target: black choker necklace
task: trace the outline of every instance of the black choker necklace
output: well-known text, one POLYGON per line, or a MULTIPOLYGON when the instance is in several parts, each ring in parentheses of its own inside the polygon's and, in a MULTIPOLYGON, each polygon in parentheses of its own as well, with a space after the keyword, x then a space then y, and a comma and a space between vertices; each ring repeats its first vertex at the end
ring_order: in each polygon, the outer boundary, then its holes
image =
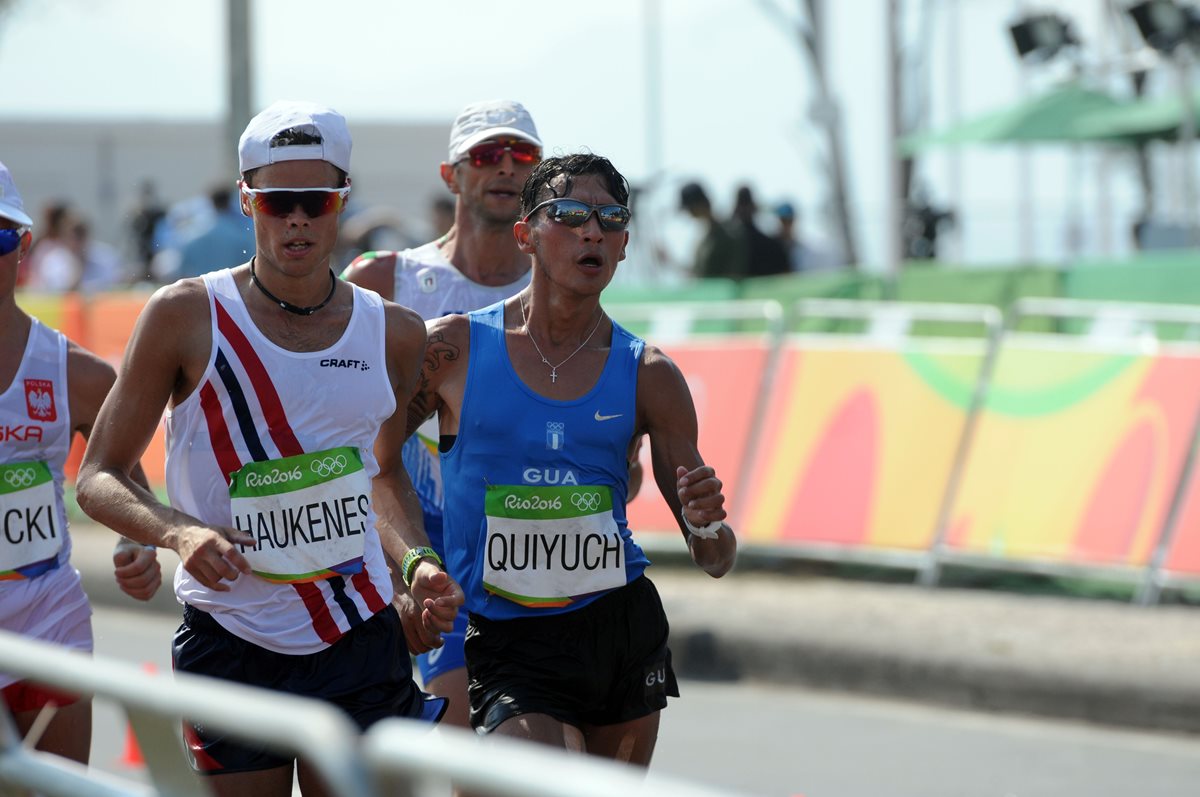
POLYGON ((275 296, 257 279, 253 258, 250 263, 250 271, 252 282, 265 296, 285 311, 302 316, 309 316, 326 306, 334 295, 337 285, 337 279, 332 269, 330 271, 331 285, 328 293, 324 300, 316 305, 305 307, 292 304, 275 296))

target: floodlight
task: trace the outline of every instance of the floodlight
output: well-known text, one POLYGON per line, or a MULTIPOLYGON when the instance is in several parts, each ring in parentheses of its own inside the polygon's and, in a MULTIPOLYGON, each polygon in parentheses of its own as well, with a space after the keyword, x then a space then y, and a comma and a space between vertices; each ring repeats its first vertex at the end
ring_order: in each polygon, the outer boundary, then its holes
POLYGON ((1144 0, 1126 9, 1148 46, 1160 52, 1169 53, 1188 38, 1190 31, 1194 30, 1196 19, 1196 9, 1181 4, 1173 0, 1144 0))
POLYGON ((1044 61, 1052 58, 1065 48, 1071 46, 1078 46, 1079 42, 1069 21, 1055 14, 1041 13, 1026 16, 1010 26, 1014 46, 1020 58, 1037 61, 1044 61))

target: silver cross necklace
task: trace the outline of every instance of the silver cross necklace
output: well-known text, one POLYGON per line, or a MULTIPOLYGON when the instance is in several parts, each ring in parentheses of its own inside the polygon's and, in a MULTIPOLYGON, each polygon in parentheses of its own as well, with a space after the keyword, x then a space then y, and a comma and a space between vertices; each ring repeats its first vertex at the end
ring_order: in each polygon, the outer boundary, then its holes
POLYGON ((524 300, 521 296, 520 301, 523 322, 527 333, 536 351, 541 358, 542 362, 551 369, 550 379, 554 384, 557 379, 557 368, 562 366, 582 350, 591 339, 597 330, 604 316, 602 311, 590 333, 574 351, 556 365, 549 362, 538 346, 530 328, 524 300))

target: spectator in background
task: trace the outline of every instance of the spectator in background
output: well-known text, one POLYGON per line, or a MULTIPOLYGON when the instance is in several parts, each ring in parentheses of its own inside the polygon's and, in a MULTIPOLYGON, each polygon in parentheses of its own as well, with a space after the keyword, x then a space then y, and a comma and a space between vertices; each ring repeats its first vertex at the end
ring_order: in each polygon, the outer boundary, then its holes
POLYGON ((242 264, 249 260, 254 248, 254 234, 249 222, 241 213, 240 209, 235 211, 232 201, 234 194, 232 187, 222 185, 210 189, 208 196, 213 212, 182 245, 176 278, 196 277, 211 271, 216 271, 242 264))
POLYGON ((453 198, 445 196, 438 196, 431 201, 430 210, 430 219, 433 230, 433 237, 437 238, 447 234, 454 225, 456 204, 453 198))
POLYGON ((710 278, 723 277, 739 279, 746 275, 746 254, 738 244, 727 225, 715 217, 708 195, 699 183, 691 182, 681 187, 680 203, 683 210, 706 227, 696 249, 691 273, 697 278, 710 278))
POLYGON ((54 202, 43 208, 43 221, 23 269, 19 274, 18 283, 32 290, 48 292, 65 292, 77 289, 82 273, 82 262, 68 243, 70 228, 75 221, 70 207, 64 202, 54 202))
POLYGON ((120 255, 116 248, 92 237, 89 223, 82 219, 77 219, 70 225, 66 241, 68 246, 81 265, 78 289, 85 292, 92 292, 108 290, 121 286, 126 280, 125 268, 120 255))
POLYGON ((154 282, 151 266, 156 250, 156 231, 167 211, 158 197, 154 183, 146 179, 141 186, 139 203, 134 209, 130 218, 129 225, 135 264, 135 281, 154 282))
POLYGON ((809 272, 833 270, 843 265, 842 259, 832 252, 812 245, 805 241, 799 231, 801 227, 799 217, 793 205, 788 202, 782 202, 773 209, 780 227, 775 237, 786 253, 791 271, 796 272, 809 272))
POLYGON ((787 273, 790 269, 787 255, 781 243, 763 232, 756 224, 757 206, 750 187, 742 185, 737 189, 731 227, 734 239, 742 250, 746 261, 745 276, 751 277, 768 276, 787 273))

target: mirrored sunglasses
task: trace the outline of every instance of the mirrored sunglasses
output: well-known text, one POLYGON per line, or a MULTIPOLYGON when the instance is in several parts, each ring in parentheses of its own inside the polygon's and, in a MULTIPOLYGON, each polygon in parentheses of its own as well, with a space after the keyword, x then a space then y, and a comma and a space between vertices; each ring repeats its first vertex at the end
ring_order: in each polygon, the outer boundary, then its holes
POLYGON ((5 256, 16 250, 20 245, 22 237, 30 231, 30 227, 20 227, 13 229, 4 229, 0 230, 0 256, 5 256))
POLYGON ((525 164, 532 164, 541 160, 541 148, 533 143, 525 141, 488 141, 469 149, 465 160, 469 160, 474 167, 494 166, 501 162, 505 153, 510 153, 514 163, 525 164))
POLYGON ((258 189, 244 187, 240 189, 249 197, 253 206, 261 213, 280 218, 287 217, 298 205, 308 217, 313 218, 341 211, 350 192, 350 187, 334 188, 280 188, 258 189))
POLYGON ((611 232, 622 231, 626 229, 631 219, 631 212, 628 207, 618 204, 593 205, 569 198, 553 198, 540 203, 527 213, 523 220, 526 221, 542 208, 548 208, 547 215, 554 221, 572 228, 581 227, 595 213, 602 230, 611 232))

